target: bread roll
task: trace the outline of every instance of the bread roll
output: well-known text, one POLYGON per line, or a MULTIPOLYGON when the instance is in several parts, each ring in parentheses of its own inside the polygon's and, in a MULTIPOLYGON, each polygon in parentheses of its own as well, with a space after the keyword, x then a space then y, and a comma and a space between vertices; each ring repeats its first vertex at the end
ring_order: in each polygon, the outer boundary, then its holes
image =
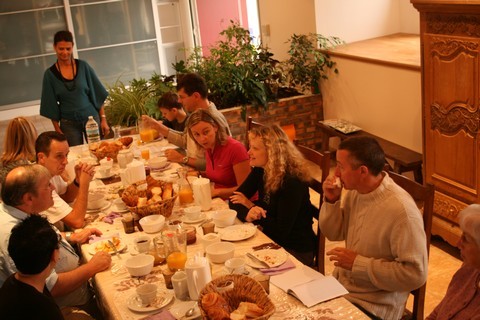
POLYGON ((166 184, 163 190, 162 197, 164 199, 170 199, 172 197, 173 187, 171 183, 167 183, 169 184, 166 184))
POLYGON ((255 303, 247 302, 240 302, 239 306, 238 307, 235 311, 230 314, 231 319, 234 320, 244 319, 251 318, 256 318, 261 316, 264 314, 264 310, 256 304, 255 303), (244 318, 240 318, 243 314, 244 318))
POLYGON ((215 292, 211 292, 204 295, 201 301, 203 310, 207 313, 208 317, 213 320, 230 320, 229 308, 228 304, 222 296, 215 292))

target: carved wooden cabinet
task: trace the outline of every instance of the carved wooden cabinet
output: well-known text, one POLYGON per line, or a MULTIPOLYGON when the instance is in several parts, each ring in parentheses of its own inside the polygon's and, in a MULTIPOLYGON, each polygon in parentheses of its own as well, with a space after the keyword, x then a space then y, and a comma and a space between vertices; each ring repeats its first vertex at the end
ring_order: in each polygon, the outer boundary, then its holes
POLYGON ((425 181, 434 184, 436 189, 432 233, 440 235, 452 245, 456 244, 461 234, 458 224, 457 215, 468 204, 479 202, 480 154, 479 130, 480 102, 480 0, 410 0, 420 13, 420 22, 422 61, 423 123, 424 165, 425 181))

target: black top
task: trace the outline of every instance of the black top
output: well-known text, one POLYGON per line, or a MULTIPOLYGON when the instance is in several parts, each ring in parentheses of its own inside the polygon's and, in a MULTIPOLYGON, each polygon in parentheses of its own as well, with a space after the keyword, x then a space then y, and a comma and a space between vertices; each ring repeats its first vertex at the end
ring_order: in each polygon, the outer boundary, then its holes
POLYGON ((59 307, 54 300, 47 288, 45 286, 43 294, 39 292, 33 287, 17 280, 13 274, 6 280, 0 290, 0 318, 12 320, 51 320, 64 319, 59 307))
POLYGON ((165 118, 162 121, 165 126, 179 132, 184 132, 185 126, 188 118, 186 118, 183 122, 179 123, 178 120, 174 119, 173 121, 170 121, 165 118))
MULTIPOLYGON (((273 194, 266 194, 264 190, 264 182, 263 178, 264 172, 263 168, 254 168, 247 178, 237 191, 243 193, 247 198, 251 198, 258 190, 258 200, 254 201, 255 205, 262 207, 267 211, 266 217, 256 221, 254 223, 261 225, 264 233, 277 243, 286 249, 290 249, 300 252, 310 252, 314 250, 316 242, 315 235, 312 228, 312 213, 319 211, 310 203, 309 189, 307 183, 300 180, 296 177, 290 175, 286 175, 280 188, 273 194)), ((244 221, 249 209, 242 205, 230 203, 230 208, 237 211, 237 217, 244 221)))

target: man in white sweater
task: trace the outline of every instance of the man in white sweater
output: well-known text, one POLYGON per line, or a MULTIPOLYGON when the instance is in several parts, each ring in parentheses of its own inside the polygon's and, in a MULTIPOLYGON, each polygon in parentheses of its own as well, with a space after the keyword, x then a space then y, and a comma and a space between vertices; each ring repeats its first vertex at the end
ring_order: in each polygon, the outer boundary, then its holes
POLYGON ((394 182, 383 169, 385 162, 385 154, 375 139, 364 137, 355 137, 343 141, 336 152, 337 167, 334 175, 326 179, 323 186, 325 200, 321 208, 319 219, 321 231, 331 241, 345 241, 345 248, 337 247, 326 253, 335 264, 334 275, 349 292, 346 298, 376 317, 383 319, 401 319, 409 292, 423 285, 426 281, 428 260, 425 234, 421 214, 411 196, 394 182), (342 194, 342 187, 346 190, 342 194))

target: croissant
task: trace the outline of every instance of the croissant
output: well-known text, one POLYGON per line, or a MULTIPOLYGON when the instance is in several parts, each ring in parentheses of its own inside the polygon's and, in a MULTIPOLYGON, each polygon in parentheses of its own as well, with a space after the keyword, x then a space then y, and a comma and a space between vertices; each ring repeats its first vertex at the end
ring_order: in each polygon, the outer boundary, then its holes
POLYGON ((215 292, 205 294, 202 298, 202 306, 204 310, 207 314, 210 319, 215 320, 230 320, 230 316, 228 311, 229 309, 229 305, 222 296, 215 292))

